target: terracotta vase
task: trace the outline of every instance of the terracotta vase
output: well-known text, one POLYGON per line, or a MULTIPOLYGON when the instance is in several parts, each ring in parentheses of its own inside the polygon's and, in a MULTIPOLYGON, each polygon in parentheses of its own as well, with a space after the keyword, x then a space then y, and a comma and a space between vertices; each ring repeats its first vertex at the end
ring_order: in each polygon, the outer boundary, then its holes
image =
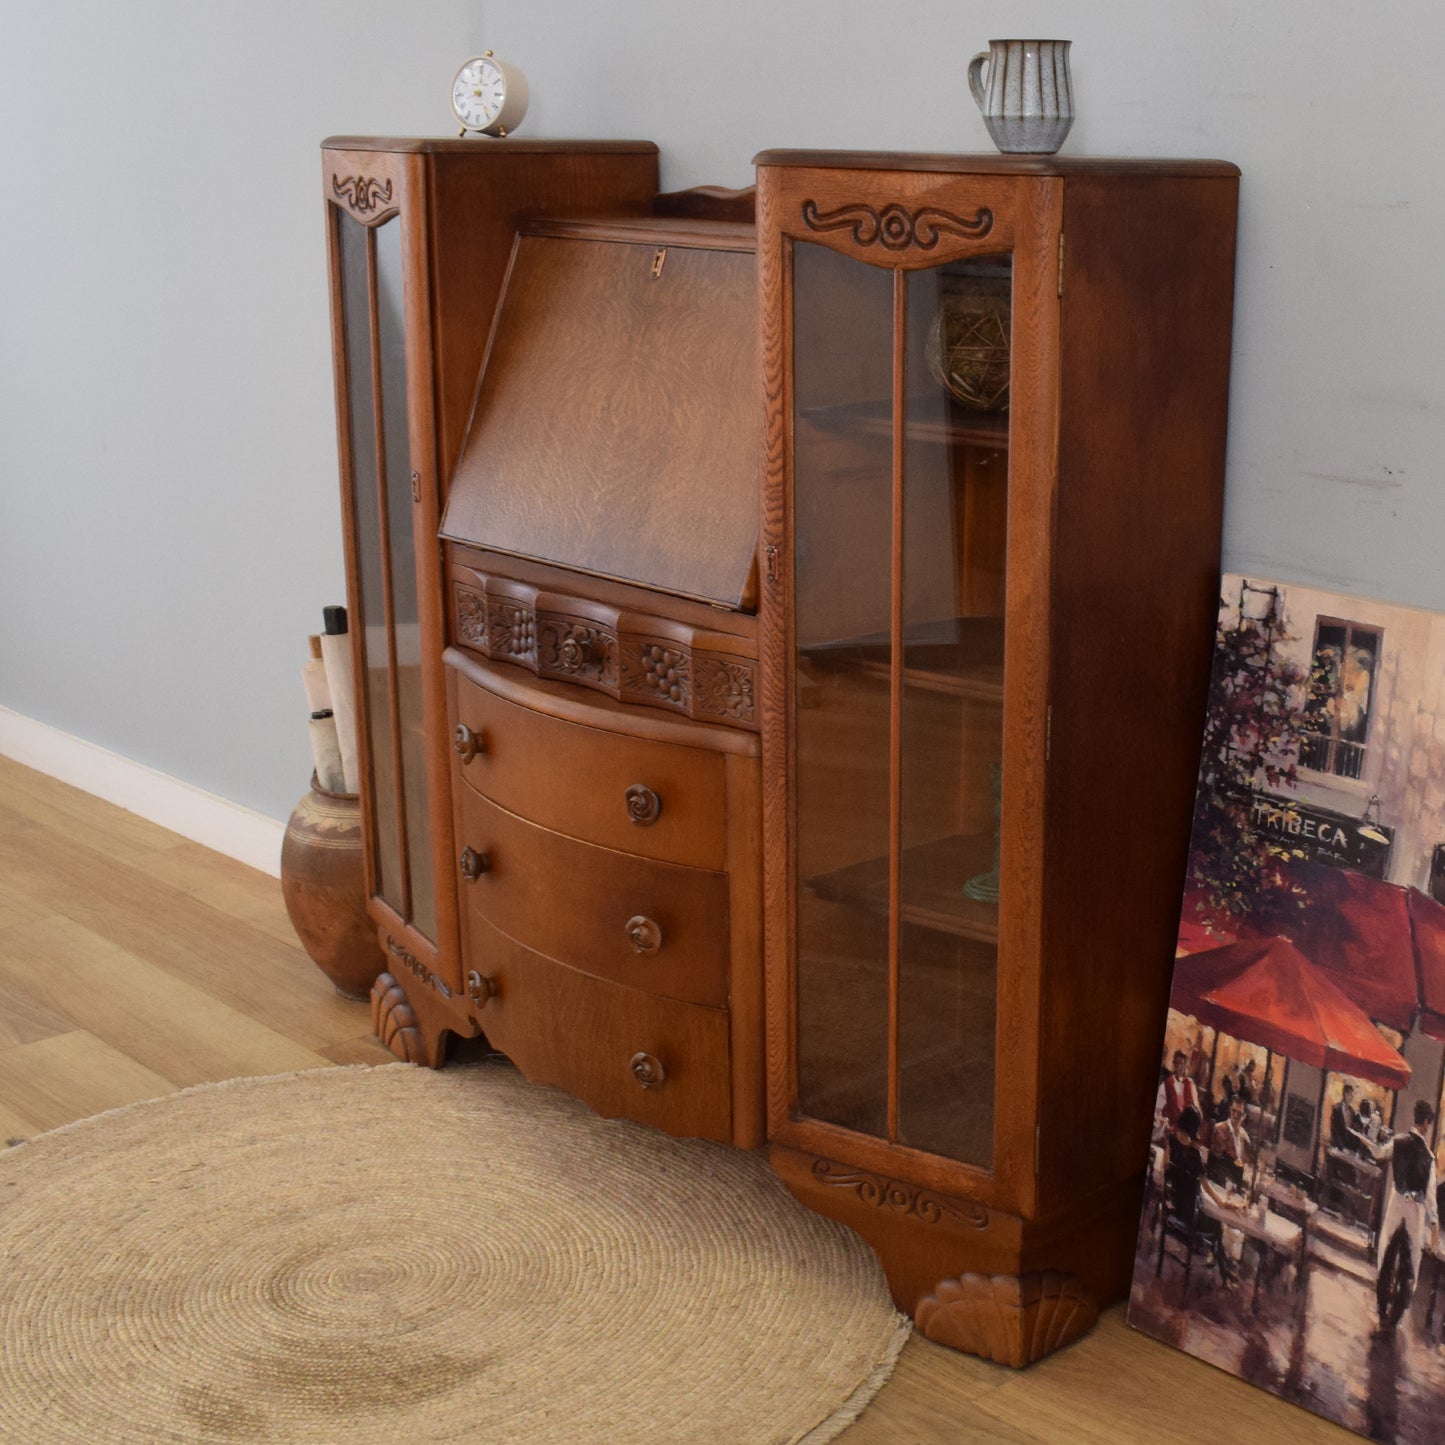
POLYGON ((385 960, 365 906, 361 815, 358 795, 327 792, 313 774, 309 793, 299 801, 288 822, 281 850, 281 884, 289 917, 307 953, 344 997, 367 1000, 374 979, 385 969, 385 960))

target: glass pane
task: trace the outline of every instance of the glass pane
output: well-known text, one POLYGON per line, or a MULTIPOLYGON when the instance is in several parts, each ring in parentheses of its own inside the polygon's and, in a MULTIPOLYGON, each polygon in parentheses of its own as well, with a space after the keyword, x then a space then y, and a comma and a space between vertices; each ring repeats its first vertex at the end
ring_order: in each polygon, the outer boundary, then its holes
POLYGON ((400 727, 400 758, 406 819, 406 861, 411 883, 412 923, 434 942, 437 930, 429 834, 422 707, 421 652, 415 554, 414 517, 408 425, 402 252, 399 220, 393 220, 376 229, 377 301, 387 485, 388 539, 392 579, 400 727))
POLYGON ((357 587, 361 617, 352 619, 353 628, 359 627, 363 654, 366 743, 375 832, 373 851, 379 896, 399 911, 402 906, 402 868, 396 812, 395 755, 391 713, 382 561, 383 534, 379 496, 380 471, 377 438, 378 411, 373 378, 367 228, 334 207, 340 252, 342 309, 345 338, 345 384, 353 507, 352 525, 358 560, 357 587))
POLYGON ((1005 256, 909 273, 906 279, 904 464, 903 695, 900 728, 902 845, 899 986, 899 1140, 907 1144, 985 1167, 992 1163, 998 920, 998 850, 1002 745, 1004 587, 1011 268, 1005 256))
POLYGON ((794 463, 796 627, 797 966, 799 1104, 804 1114, 867 1133, 887 1133, 888 985, 887 870, 889 814, 889 687, 892 274, 809 244, 796 245, 794 270, 795 398, 794 463))

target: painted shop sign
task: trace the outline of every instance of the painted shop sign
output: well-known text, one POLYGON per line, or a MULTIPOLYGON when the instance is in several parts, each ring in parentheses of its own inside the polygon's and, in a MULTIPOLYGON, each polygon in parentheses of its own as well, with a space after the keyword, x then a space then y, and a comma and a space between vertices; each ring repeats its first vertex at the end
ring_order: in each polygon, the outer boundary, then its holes
POLYGON ((1384 879, 1394 834, 1394 828, 1371 822, 1368 831, 1378 836, 1372 838, 1362 830, 1361 819, 1292 801, 1288 803, 1267 795, 1253 794, 1251 804, 1251 820, 1254 827, 1299 849, 1313 860, 1349 867, 1369 877, 1384 879))

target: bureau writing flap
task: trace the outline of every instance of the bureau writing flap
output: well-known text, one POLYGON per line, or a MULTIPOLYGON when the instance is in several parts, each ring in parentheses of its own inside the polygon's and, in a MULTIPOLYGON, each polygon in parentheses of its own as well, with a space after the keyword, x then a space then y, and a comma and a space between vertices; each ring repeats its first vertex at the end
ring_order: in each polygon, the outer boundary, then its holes
POLYGON ((442 527, 444 537, 735 608, 751 607, 757 534, 761 411, 757 380, 754 256, 751 252, 569 236, 519 237, 442 527))

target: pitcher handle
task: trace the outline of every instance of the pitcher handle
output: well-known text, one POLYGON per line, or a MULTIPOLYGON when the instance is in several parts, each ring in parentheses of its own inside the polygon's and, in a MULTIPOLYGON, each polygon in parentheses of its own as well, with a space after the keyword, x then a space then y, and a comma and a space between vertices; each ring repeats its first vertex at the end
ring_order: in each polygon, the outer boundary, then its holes
POLYGON ((967 72, 967 77, 970 90, 980 110, 984 111, 986 106, 985 93, 981 78, 981 72, 983 65, 989 61, 989 52, 980 52, 970 61, 967 72))

